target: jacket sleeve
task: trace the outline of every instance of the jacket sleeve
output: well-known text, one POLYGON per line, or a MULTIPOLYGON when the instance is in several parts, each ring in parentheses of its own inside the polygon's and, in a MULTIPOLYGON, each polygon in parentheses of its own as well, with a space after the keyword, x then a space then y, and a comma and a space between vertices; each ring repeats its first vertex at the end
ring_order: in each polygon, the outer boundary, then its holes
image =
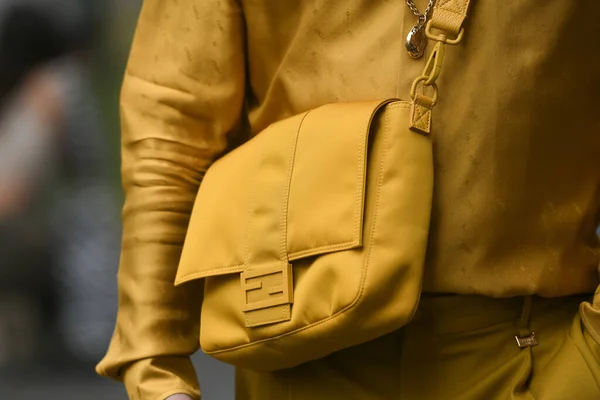
MULTIPOLYGON (((583 324, 587 331, 593 338, 595 342, 600 345, 600 285, 598 285, 594 294, 590 302, 582 302, 580 309, 580 314, 583 324)), ((599 211, 596 225, 598 227, 596 232, 600 240, 600 208, 599 211)), ((598 266, 598 273, 600 277, 600 263, 598 266)))
POLYGON ((124 382, 130 398, 137 400, 162 400, 173 393, 186 393, 198 400, 200 394, 195 372, 189 356, 198 349, 199 322, 202 291, 201 281, 174 287, 174 279, 194 199, 204 173, 214 160, 225 151, 241 120, 245 89, 244 30, 243 17, 236 0, 145 0, 141 10, 121 92, 122 156, 122 178, 125 195, 122 247, 118 276, 119 307, 115 330, 107 354, 97 367, 98 374, 124 382))

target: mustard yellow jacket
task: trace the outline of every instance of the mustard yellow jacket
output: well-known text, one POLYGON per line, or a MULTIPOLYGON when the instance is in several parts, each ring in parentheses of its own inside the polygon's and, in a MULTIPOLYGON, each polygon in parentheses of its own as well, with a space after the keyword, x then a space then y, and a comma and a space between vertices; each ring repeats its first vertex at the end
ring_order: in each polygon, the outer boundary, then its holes
MULTIPOLYGON (((199 397, 198 383, 188 357, 198 346, 202 282, 196 281, 175 288, 173 283, 193 201, 204 172, 221 154, 275 121, 327 103, 393 97, 407 99, 410 83, 423 70, 425 59, 412 60, 404 49, 405 36, 417 20, 402 0, 144 0, 123 86, 121 102, 122 132, 122 173, 126 199, 123 211, 124 234, 119 275, 119 311, 115 332, 107 355, 98 366, 98 373, 124 381, 131 399, 156 400, 178 391, 199 397)), ((600 216, 600 102, 600 1, 518 0, 507 3, 474 0, 467 20, 465 40, 448 53, 440 81, 441 97, 435 111, 433 134, 436 175, 433 216, 424 290, 501 297, 528 294, 555 296, 594 292, 598 284, 600 246, 595 232, 600 216)), ((593 305, 585 306, 585 316, 600 332, 599 295, 593 305)), ((418 9, 425 10, 426 0, 415 0, 418 9)))

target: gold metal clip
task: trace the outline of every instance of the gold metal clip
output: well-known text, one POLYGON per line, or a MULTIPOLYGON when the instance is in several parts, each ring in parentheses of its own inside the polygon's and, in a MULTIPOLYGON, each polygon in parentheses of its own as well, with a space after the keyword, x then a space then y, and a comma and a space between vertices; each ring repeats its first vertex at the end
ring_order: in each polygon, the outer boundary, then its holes
POLYGON ((427 80, 424 81, 424 85, 429 86, 433 85, 437 80, 441 71, 444 59, 444 55, 445 47, 443 42, 437 42, 431 54, 430 55, 423 72, 422 75, 427 77, 427 80))
POLYGON ((531 334, 527 336, 515 336, 515 338, 519 347, 522 348, 530 347, 538 345, 538 342, 536 338, 535 332, 531 332, 531 334))
POLYGON ((441 33, 436 36, 432 31, 432 24, 433 20, 430 20, 426 25, 425 34, 429 39, 448 44, 453 45, 460 43, 462 41, 464 34, 464 28, 461 28, 459 32, 457 37, 453 39, 448 38, 445 33, 441 33))

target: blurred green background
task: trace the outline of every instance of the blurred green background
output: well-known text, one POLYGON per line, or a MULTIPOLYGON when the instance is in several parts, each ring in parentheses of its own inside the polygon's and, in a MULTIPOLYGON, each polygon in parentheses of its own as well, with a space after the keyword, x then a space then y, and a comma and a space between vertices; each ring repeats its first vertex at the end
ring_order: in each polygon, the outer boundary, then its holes
MULTIPOLYGON (((142 0, 0 0, 0 399, 55 399, 126 400, 123 385, 95 376, 94 367, 106 350, 113 330, 117 307, 116 275, 118 266, 121 228, 120 213, 123 197, 120 182, 120 159, 119 94, 129 50, 142 0)), ((199 353, 193 358, 201 380, 204 400, 233 399, 233 369, 199 353)))

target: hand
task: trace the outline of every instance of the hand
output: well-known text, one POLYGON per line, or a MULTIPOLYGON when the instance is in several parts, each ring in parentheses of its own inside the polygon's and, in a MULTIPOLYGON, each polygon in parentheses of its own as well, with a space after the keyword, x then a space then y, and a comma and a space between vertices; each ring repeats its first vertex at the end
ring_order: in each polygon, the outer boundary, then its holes
POLYGON ((28 196, 27 190, 24 184, 11 182, 5 185, 0 182, 0 220, 4 217, 19 213, 24 208, 27 206, 28 196))
POLYGON ((166 400, 193 400, 193 398, 185 394, 176 394, 169 396, 166 400))
POLYGON ((25 98, 32 109, 36 111, 46 122, 52 126, 56 126, 60 125, 63 117, 63 111, 62 106, 64 103, 64 94, 62 93, 61 86, 52 72, 46 71, 43 67, 30 73, 24 85, 25 98))

